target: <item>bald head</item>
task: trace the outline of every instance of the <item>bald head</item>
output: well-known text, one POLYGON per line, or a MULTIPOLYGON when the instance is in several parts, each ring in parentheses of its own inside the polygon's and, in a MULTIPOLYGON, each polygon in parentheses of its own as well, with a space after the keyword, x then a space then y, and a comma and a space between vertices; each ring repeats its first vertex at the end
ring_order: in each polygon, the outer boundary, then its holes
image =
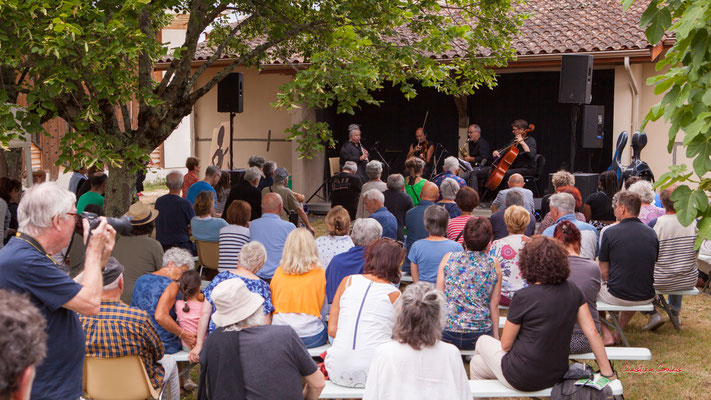
POLYGON ((425 200, 435 202, 439 199, 439 189, 437 185, 431 182, 428 182, 423 185, 420 196, 422 200, 425 200))
POLYGON ((510 188, 515 187, 523 187, 524 185, 524 179, 522 175, 517 173, 510 175, 508 182, 508 185, 510 188))
POLYGON ((261 205, 263 213, 270 213, 280 215, 283 207, 283 203, 282 199, 280 195, 276 193, 267 193, 262 196, 262 201, 261 205))

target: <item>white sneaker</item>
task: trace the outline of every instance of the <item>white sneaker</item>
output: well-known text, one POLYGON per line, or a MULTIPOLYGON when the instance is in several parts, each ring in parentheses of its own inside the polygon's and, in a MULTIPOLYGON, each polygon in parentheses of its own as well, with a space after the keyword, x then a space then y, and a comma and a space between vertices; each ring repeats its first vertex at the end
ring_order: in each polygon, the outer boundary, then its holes
POLYGON ((647 324, 641 329, 644 331, 654 331, 664 324, 665 322, 662 318, 660 314, 655 312, 655 313, 650 316, 648 324, 647 324))

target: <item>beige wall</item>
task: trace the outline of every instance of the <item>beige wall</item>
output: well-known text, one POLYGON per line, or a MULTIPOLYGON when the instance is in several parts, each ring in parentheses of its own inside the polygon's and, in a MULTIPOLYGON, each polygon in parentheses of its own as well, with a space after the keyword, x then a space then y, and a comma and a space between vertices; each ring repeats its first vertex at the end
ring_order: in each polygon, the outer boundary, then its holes
MULTIPOLYGON (((660 73, 655 70, 655 63, 631 64, 630 69, 639 89, 639 110, 635 113, 635 102, 629 85, 630 81, 629 75, 624 66, 615 66, 614 119, 613 123, 614 145, 619 135, 623 130, 627 130, 630 134, 637 130, 651 108, 659 102, 664 95, 654 95, 654 87, 646 84, 647 79, 660 73)), ((692 161, 686 157, 684 148, 680 146, 683 139, 683 132, 679 133, 676 140, 679 144, 675 156, 667 151, 668 135, 670 125, 662 120, 647 123, 644 130, 647 134, 648 142, 641 154, 641 159, 648 164, 657 178, 667 171, 670 165, 686 164, 690 169, 692 161)), ((622 159, 624 165, 630 163, 631 153, 629 140, 622 159)))
MULTIPOLYGON (((256 69, 239 69, 235 71, 244 73, 244 113, 236 114, 234 121, 233 164, 235 168, 246 168, 249 156, 256 154, 261 155, 267 160, 276 161, 279 167, 286 167, 292 175, 293 189, 309 196, 321 184, 323 165, 323 157, 299 161, 295 143, 283 141, 287 136, 284 131, 302 118, 314 118, 313 112, 301 110, 290 112, 273 108, 270 103, 276 101, 277 88, 291 79, 290 75, 268 74, 260 75, 256 69), (269 130, 273 139, 267 152, 267 139, 269 130)), ((195 154, 201 161, 202 174, 210 163, 210 147, 213 130, 224 122, 229 123, 229 113, 217 113, 217 86, 197 102, 193 110, 192 136, 195 141, 195 154)), ((217 73, 218 69, 209 69, 198 79, 198 86, 203 85, 217 73)))

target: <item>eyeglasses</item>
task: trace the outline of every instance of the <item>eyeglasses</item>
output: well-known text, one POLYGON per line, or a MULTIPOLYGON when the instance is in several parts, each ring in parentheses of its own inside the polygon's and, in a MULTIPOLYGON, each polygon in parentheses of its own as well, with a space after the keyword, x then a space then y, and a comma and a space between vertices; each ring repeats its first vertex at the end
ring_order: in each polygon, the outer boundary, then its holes
POLYGON ((76 224, 81 218, 81 214, 75 213, 71 213, 69 212, 65 214, 69 215, 74 216, 74 220, 76 224))

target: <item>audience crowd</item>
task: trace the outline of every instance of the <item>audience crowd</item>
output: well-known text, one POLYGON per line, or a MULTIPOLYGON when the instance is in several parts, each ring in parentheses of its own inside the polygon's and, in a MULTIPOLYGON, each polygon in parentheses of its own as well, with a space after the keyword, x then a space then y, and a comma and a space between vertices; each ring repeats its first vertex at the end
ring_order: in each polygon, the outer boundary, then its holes
MULTIPOLYGON (((480 202, 478 188, 468 188, 454 156, 444 160, 443 172, 428 181, 422 177, 424 161, 413 156, 404 162, 407 175, 393 174, 383 178, 383 163, 346 160, 329 181, 332 208, 325 217, 326 235, 316 237, 301 194, 292 191, 287 170, 257 155, 240 175, 208 165, 201 180, 201 160, 190 157, 185 176, 179 170, 165 176, 168 194, 158 197, 154 207, 138 200, 128 208, 131 231, 118 234, 104 216, 93 227, 80 215, 85 210, 103 215, 105 189, 109 177, 98 169, 74 171, 67 189, 47 181, 22 192, 22 183, 0 177, 0 214, 5 216, 0 250, 0 350, 9 360, 18 360, 0 376, 0 398, 81 398, 83 359, 138 356, 152 385, 165 399, 179 400, 182 391, 197 387, 199 398, 317 399, 328 378, 334 385, 363 389, 367 399, 424 398, 471 399, 469 379, 496 379, 508 387, 526 392, 547 388, 561 381, 569 367, 568 354, 594 353, 601 375, 615 379, 604 346, 619 343, 621 334, 604 324, 605 312, 598 312, 597 301, 620 306, 668 303, 677 321, 681 321, 682 296, 668 296, 665 300, 656 291, 687 290, 708 279, 700 261, 697 268, 697 225, 682 226, 674 212, 673 186, 659 192, 660 208, 650 182, 634 178, 617 192, 617 176, 604 172, 599 179, 599 190, 582 200, 572 174, 561 170, 552 176, 555 192, 543 198, 542 217, 537 236, 533 195, 524 185, 523 176, 513 173, 491 205, 491 217, 474 216, 480 202), (212 241, 219 259, 214 276, 195 269, 197 246, 212 241), (201 363, 199 385, 178 375, 187 365, 176 363, 175 353, 186 352, 189 361, 201 363), (330 344, 318 366, 306 349, 330 344), (504 327, 499 326, 500 306, 508 307, 504 327), (475 351, 464 363, 459 350, 475 351)), ((654 330, 666 322, 657 311, 647 313, 645 330, 654 330)), ((622 312, 618 324, 625 330, 633 312, 622 312)), ((698 260, 711 262, 703 248, 698 260)))

